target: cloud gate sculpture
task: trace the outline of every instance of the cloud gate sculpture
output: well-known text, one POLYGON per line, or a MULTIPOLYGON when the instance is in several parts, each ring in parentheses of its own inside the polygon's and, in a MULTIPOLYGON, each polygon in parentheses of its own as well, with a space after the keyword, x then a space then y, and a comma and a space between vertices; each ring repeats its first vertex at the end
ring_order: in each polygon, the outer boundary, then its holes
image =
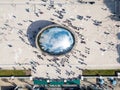
POLYGON ((62 55, 69 52, 70 51, 71 51, 75 43, 75 39, 73 34, 70 30, 65 27, 55 24, 54 25, 50 25, 46 27, 41 30, 40 31, 37 35, 36 40, 36 44, 37 48, 41 49, 42 51, 48 54, 53 55, 62 55))

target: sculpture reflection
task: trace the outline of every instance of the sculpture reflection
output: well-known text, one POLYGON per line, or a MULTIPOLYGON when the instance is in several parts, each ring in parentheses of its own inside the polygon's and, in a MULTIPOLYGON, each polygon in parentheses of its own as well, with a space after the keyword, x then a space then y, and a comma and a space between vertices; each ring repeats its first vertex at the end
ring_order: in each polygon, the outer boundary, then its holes
POLYGON ((68 52, 73 48, 75 41, 73 34, 67 29, 63 27, 59 26, 54 26, 50 27, 42 31, 39 35, 38 40, 38 44, 39 44, 38 46, 45 52, 46 52, 51 55, 60 55, 64 54, 68 52))

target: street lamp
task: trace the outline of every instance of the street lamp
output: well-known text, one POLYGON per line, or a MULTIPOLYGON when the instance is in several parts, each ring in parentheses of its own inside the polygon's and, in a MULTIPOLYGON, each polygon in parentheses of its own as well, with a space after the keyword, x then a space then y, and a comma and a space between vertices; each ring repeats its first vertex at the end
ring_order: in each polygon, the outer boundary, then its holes
POLYGON ((53 7, 54 7, 54 0, 50 0, 50 6, 53 7))

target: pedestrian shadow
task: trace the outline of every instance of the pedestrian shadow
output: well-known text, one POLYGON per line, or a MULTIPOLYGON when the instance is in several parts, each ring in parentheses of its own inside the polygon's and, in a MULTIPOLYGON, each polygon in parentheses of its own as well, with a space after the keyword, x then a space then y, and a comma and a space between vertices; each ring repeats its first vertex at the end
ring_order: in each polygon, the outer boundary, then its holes
POLYGON ((37 20, 39 21, 32 22, 29 26, 27 30, 27 34, 28 40, 30 43, 32 47, 36 47, 35 43, 35 39, 39 31, 43 28, 49 25, 55 24, 53 22, 45 20, 37 20))
POLYGON ((109 17, 113 20, 119 21, 120 20, 119 16, 118 18, 116 14, 117 14, 117 12, 116 7, 117 9, 117 7, 115 3, 117 3, 117 0, 105 0, 103 1, 106 6, 107 6, 111 13, 112 13, 109 17))
POLYGON ((18 79, 18 80, 27 84, 28 85, 33 86, 33 84, 32 84, 28 81, 24 79, 18 79))
POLYGON ((17 86, 14 82, 8 81, 10 80, 3 78, 5 79, 0 79, 3 81, 7 83, 9 83, 15 87, 17 86))

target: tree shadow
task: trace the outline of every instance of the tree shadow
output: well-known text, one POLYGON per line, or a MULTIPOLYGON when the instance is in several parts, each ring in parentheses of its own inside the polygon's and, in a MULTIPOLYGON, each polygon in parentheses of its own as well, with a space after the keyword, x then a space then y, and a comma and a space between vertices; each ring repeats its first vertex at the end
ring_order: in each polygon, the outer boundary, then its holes
POLYGON ((49 25, 51 25, 55 23, 50 21, 44 20, 37 20, 39 21, 32 22, 29 27, 28 26, 27 33, 28 39, 32 47, 36 47, 35 43, 35 39, 39 31, 43 28, 49 25))
POLYGON ((118 0, 104 0, 104 3, 109 9, 112 14, 113 15, 108 16, 113 20, 119 21, 120 20, 120 16, 116 14, 120 14, 118 12, 119 8, 118 10, 119 4, 120 1, 118 0))

